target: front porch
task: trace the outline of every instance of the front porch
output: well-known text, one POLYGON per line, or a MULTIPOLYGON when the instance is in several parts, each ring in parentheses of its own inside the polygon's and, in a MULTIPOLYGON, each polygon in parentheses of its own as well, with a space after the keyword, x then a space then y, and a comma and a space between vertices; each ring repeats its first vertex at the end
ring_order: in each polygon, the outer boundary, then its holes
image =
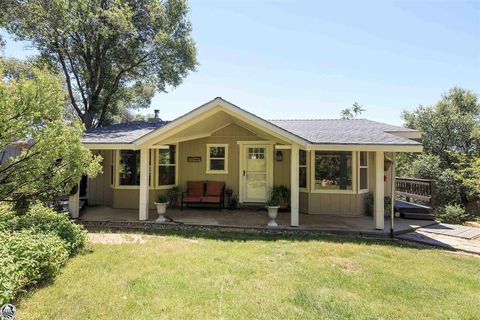
MULTIPOLYGON (((298 227, 291 227, 290 212, 279 212, 277 221, 279 228, 267 228, 269 219, 265 210, 244 209, 217 211, 219 210, 200 208, 196 209, 192 208, 184 211, 177 209, 168 209, 166 215, 171 221, 161 225, 171 225, 217 227, 245 229, 297 230, 345 234, 380 236, 389 236, 390 218, 385 218, 385 226, 383 230, 376 229, 373 223, 373 217, 365 216, 348 217, 335 215, 323 215, 299 214, 300 223, 298 227)), ((94 225, 96 222, 127 223, 135 225, 154 225, 157 215, 154 210, 150 210, 148 221, 138 221, 138 210, 132 209, 115 209, 104 206, 96 207, 86 207, 79 219, 82 223, 94 225)), ((434 223, 433 221, 396 218, 394 230, 395 234, 405 233, 434 223)))

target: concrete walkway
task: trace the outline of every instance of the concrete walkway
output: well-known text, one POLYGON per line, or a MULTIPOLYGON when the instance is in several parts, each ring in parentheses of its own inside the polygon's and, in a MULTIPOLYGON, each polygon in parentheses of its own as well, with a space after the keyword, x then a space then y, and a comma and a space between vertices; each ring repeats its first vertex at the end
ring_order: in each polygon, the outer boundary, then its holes
POLYGON ((464 251, 469 253, 480 254, 480 228, 470 227, 460 225, 442 224, 435 225, 420 228, 415 231, 396 236, 400 239, 409 241, 413 241, 446 249, 464 251))

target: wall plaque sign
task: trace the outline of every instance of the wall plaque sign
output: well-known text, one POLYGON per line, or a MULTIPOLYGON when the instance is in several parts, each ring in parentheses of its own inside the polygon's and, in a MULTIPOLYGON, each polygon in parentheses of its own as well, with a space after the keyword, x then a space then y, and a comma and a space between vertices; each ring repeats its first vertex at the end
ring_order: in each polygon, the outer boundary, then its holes
POLYGON ((188 156, 187 158, 187 162, 201 162, 201 156, 188 156))

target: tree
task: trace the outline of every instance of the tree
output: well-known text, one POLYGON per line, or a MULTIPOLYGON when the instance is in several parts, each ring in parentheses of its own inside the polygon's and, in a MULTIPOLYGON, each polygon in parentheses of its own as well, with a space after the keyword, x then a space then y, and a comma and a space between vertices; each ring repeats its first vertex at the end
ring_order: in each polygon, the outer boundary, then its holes
POLYGON ((436 181, 436 205, 461 204, 465 207, 480 197, 480 174, 479 170, 480 144, 480 103, 475 93, 458 87, 454 87, 444 94, 434 106, 420 106, 412 112, 403 112, 406 127, 419 130, 423 133, 422 141, 424 148, 424 154, 416 155, 402 155, 398 157, 399 173, 412 177, 432 179, 436 181))
POLYGON ((351 108, 346 108, 341 111, 341 118, 344 119, 355 119, 366 110, 358 102, 354 102, 351 108))
POLYGON ((82 144, 83 124, 77 120, 71 123, 65 121, 63 115, 64 105, 66 96, 60 81, 56 76, 47 71, 32 67, 24 67, 16 70, 28 70, 28 76, 20 72, 15 75, 12 68, 8 77, 5 71, 6 62, 0 58, 0 160, 0 197, 1 201, 30 199, 49 200, 54 196, 68 193, 84 174, 95 176, 100 170, 101 157, 94 157, 82 144), (4 157, 6 148, 19 143, 27 145, 20 155, 13 157, 4 157))
POLYGON ((434 154, 439 156, 442 161, 442 166, 448 166, 456 158, 451 156, 457 153, 461 153, 467 156, 480 155, 480 103, 477 96, 474 92, 455 87, 442 96, 441 100, 433 106, 424 107, 420 106, 412 112, 404 111, 403 116, 406 127, 422 131, 423 135, 423 143, 425 152, 434 154))
POLYGON ((115 116, 130 108, 136 109, 148 107, 155 91, 165 92, 168 86, 178 86, 190 71, 194 71, 197 64, 195 43, 191 37, 191 25, 187 17, 188 8, 186 0, 30 0, 3 0, 0 4, 0 25, 20 40, 30 41, 36 49, 40 51, 42 58, 54 64, 64 76, 71 104, 87 128, 109 124, 115 116))

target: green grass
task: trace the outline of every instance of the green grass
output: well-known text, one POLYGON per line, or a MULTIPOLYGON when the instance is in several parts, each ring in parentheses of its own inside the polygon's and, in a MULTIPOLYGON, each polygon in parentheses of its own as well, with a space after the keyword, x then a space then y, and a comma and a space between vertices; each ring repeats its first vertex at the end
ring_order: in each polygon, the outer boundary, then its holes
POLYGON ((472 319, 480 317, 480 258, 450 253, 438 250, 413 248, 390 243, 332 236, 297 238, 197 232, 178 232, 163 236, 155 236, 141 244, 92 245, 92 251, 73 258, 54 283, 36 290, 18 301, 19 319, 277 319, 421 319, 472 319))

